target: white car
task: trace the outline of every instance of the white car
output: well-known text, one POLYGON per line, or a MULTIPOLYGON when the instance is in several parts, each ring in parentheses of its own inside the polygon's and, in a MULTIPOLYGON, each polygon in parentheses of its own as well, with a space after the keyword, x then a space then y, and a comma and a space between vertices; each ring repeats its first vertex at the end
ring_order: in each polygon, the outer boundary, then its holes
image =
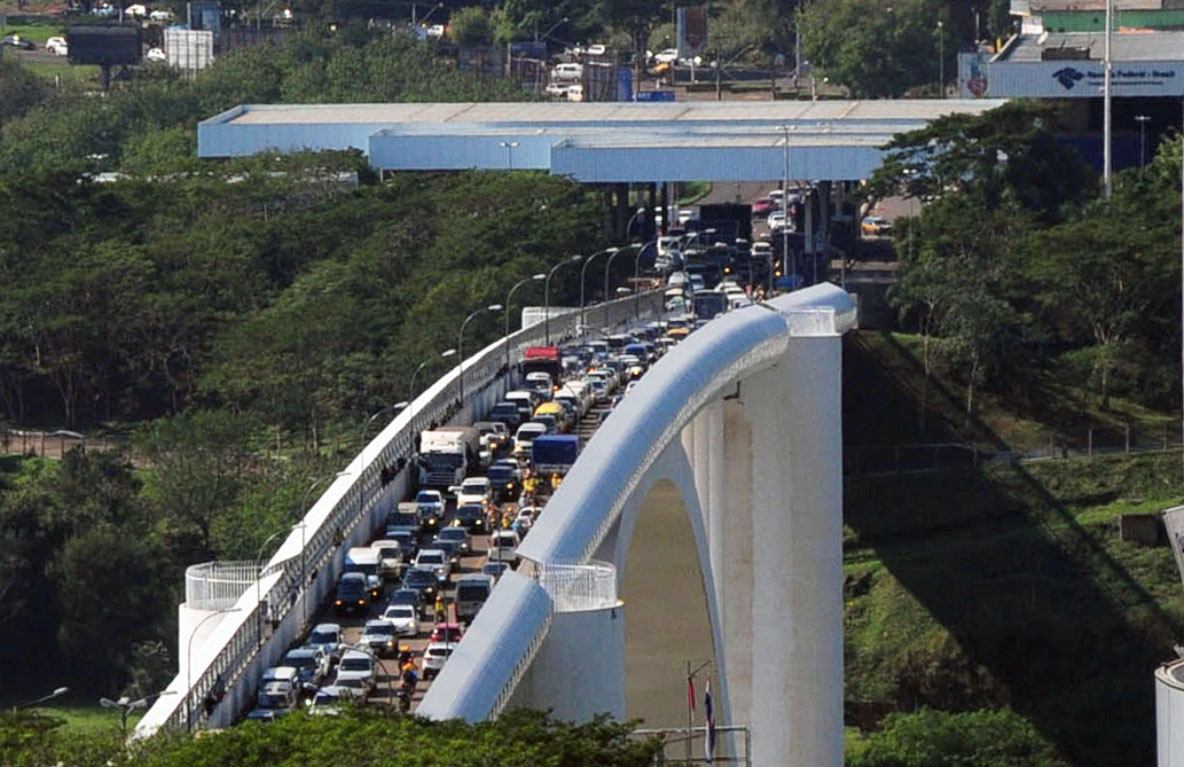
POLYGON ((785 227, 786 225, 786 218, 784 213, 778 211, 769 215, 767 219, 767 224, 770 230, 777 231, 785 227))
POLYGON ((501 530, 495 532, 491 535, 487 553, 487 561, 509 562, 512 566, 518 562, 519 558, 516 550, 520 542, 519 536, 511 530, 501 530))
POLYGON ((492 485, 487 477, 471 477, 465 479, 459 486, 455 486, 449 489, 456 494, 456 503, 457 507, 469 504, 486 505, 492 498, 492 485))
POLYGON ((515 444, 514 451, 515 454, 522 454, 526 453, 530 450, 534 439, 546 433, 547 427, 540 422, 530 421, 521 425, 516 432, 514 439, 515 444))
POLYGON ((417 554, 413 565, 414 569, 432 572, 436 577, 438 581, 446 581, 451 573, 451 561, 447 553, 441 549, 420 549, 417 554))
POLYGON ((417 636, 420 632, 419 620, 414 606, 405 604, 389 605, 382 614, 382 618, 393 626, 397 635, 402 636, 417 636))
POLYGON ((132 4, 124 9, 124 14, 128 16, 137 17, 143 17, 148 15, 148 10, 144 4, 132 4))
POLYGON ((663 64, 674 64, 679 58, 677 49, 665 49, 654 55, 653 59, 656 63, 663 64))
POLYGON ((49 38, 46 42, 46 50, 59 56, 68 56, 68 46, 65 37, 55 36, 49 38))
POLYGON ((170 10, 154 10, 149 13, 149 17, 150 21, 165 22, 172 20, 174 15, 170 10))
POLYGON ((427 37, 438 39, 440 39, 444 37, 446 30, 445 26, 441 24, 436 24, 427 27, 426 32, 427 37))
POLYGON ((163 62, 167 60, 167 56, 164 50, 159 47, 154 47, 149 49, 145 55, 145 58, 150 61, 159 62, 163 62))
POLYGON ((585 53, 590 56, 604 56, 607 52, 607 46, 603 44, 592 44, 585 49, 585 53))
POLYGON ((352 649, 345 652, 338 666, 335 686, 349 688, 362 693, 358 695, 361 703, 376 689, 377 685, 374 660, 369 653, 360 650, 352 649))
POLYGON ((456 643, 433 642, 425 648, 423 659, 423 673, 425 680, 430 680, 437 676, 456 647, 456 643))
POLYGON ((560 63, 553 68, 551 74, 551 83, 561 82, 574 83, 581 81, 583 74, 583 65, 578 63, 560 63))
POLYGON ((569 87, 567 91, 567 100, 570 102, 582 102, 584 99, 584 91, 583 86, 579 84, 576 84, 569 87))
POLYGON ((545 95, 557 98, 566 98, 571 85, 567 83, 553 82, 548 84, 544 90, 545 95))

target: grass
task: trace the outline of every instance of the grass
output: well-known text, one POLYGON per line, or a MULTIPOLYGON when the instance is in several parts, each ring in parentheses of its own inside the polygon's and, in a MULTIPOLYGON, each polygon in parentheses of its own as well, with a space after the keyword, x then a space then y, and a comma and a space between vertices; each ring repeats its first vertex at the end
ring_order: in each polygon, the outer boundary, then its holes
POLYGON ((97 81, 100 73, 100 67, 89 65, 72 65, 64 60, 60 63, 21 61, 21 65, 38 75, 51 80, 59 76, 63 82, 97 81))
POLYGON ((66 25, 58 23, 38 22, 0 25, 0 37, 5 37, 12 34, 19 34, 21 37, 35 42, 42 49, 50 36, 64 36, 66 32, 66 25))
POLYGON ((711 182, 695 181, 689 182, 680 182, 678 186, 678 196, 675 202, 678 206, 694 204, 703 197, 710 193, 712 186, 711 182))
MULTIPOLYGON (((62 730, 69 733, 90 735, 118 731, 120 727, 120 715, 118 711, 103 708, 98 705, 63 705, 45 709, 45 713, 63 720, 62 730)), ((128 717, 128 729, 131 730, 142 715, 142 711, 137 711, 128 717)))

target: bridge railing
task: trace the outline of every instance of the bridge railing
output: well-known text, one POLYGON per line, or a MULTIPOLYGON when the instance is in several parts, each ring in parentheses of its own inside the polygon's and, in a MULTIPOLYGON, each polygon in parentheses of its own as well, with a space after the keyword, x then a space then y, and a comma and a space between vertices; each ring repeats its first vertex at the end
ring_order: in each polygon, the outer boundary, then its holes
MULTIPOLYGON (((514 365, 526 347, 543 343, 549 331, 551 343, 561 343, 576 337, 581 321, 579 310, 551 317, 549 324, 539 323, 493 343, 463 361, 465 402, 458 402, 459 369, 455 367, 431 385, 372 439, 311 507, 259 575, 257 584, 254 579, 188 664, 186 679, 179 675, 168 688, 181 694, 161 696, 137 726, 137 735, 147 735, 161 728, 189 729, 205 720, 220 724, 232 722, 251 695, 225 693, 246 682, 252 690, 259 671, 279 661, 289 644, 303 634, 305 613, 316 609, 336 582, 346 548, 353 542, 363 543, 381 522, 383 513, 408 490, 416 437, 421 430, 453 421, 467 423, 494 403, 504 390, 515 384, 514 365)), ((583 325, 613 329, 635 318, 653 317, 661 312, 661 293, 652 291, 588 307, 583 325)))

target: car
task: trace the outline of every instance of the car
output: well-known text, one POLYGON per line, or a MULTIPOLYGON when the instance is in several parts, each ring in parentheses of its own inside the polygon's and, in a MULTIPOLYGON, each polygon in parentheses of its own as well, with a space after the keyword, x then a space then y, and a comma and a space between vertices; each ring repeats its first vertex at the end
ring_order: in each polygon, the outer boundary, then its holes
POLYGON ((434 679, 443 668, 447 660, 455 649, 456 644, 435 642, 426 647, 423 658, 423 675, 426 680, 434 679))
POLYGON ((516 460, 512 459, 501 459, 491 464, 487 471, 487 477, 491 483, 493 501, 498 502, 514 498, 519 490, 520 469, 516 460))
POLYGON ((151 21, 166 22, 173 19, 174 15, 171 11, 162 9, 154 10, 149 13, 149 18, 151 21))
POLYGON ((560 82, 551 82, 544 89, 544 94, 551 97, 566 99, 568 92, 572 86, 568 83, 560 82))
POLYGON ((321 646, 305 646, 289 650, 284 656, 283 665, 297 669, 299 686, 309 684, 319 687, 327 678, 331 669, 330 654, 321 646))
POLYGON ((313 695, 308 711, 309 715, 329 715, 334 716, 340 714, 340 705, 353 699, 353 692, 333 685, 319 688, 313 695))
POLYGON ((105 3, 98 6, 94 11, 94 15, 102 17, 112 17, 118 15, 119 11, 116 6, 106 3, 105 3))
POLYGON ((411 563, 418 551, 418 540, 415 532, 410 530, 395 528, 388 528, 384 534, 384 538, 397 542, 401 550, 404 563, 411 563))
POLYGON ((401 578, 404 567, 404 560, 400 542, 392 539, 378 539, 371 543, 370 548, 378 552, 379 560, 379 573, 382 578, 397 581, 401 578))
POLYGON ((247 714, 244 721, 254 721, 269 722, 282 717, 290 713, 291 709, 287 708, 264 708, 260 707, 253 710, 247 714))
POLYGON ((371 596, 366 575, 359 572, 350 572, 342 575, 337 584, 334 603, 335 611, 339 614, 346 614, 354 612, 367 612, 370 606, 371 596))
POLYGON ((450 644, 455 644, 460 641, 463 636, 463 632, 460 624, 454 621, 436 623, 430 636, 429 642, 440 642, 450 644))
POLYGON ((513 566, 517 564, 519 558, 516 550, 520 542, 519 536, 511 530, 498 530, 491 535, 487 556, 487 560, 507 562, 513 566))
POLYGON ((472 544, 471 536, 468 530, 464 527, 459 525, 442 529, 437 536, 437 540, 450 541, 456 541, 459 545, 461 556, 467 556, 471 554, 472 544))
POLYGON ((489 414, 489 418, 506 424, 508 429, 515 429, 526 419, 516 404, 507 400, 503 400, 496 404, 489 414))
POLYGON ((446 27, 442 24, 435 24, 427 27, 426 32, 427 37, 438 39, 443 38, 446 32, 446 27))
POLYGON ((446 583, 452 571, 452 562, 447 552, 440 548, 427 548, 419 550, 412 569, 432 573, 439 583, 446 583))
POLYGON ((570 83, 579 82, 582 78, 584 69, 582 64, 578 63, 560 63, 553 68, 551 72, 551 83, 562 82, 570 83))
POLYGON ((412 589, 421 593, 427 601, 435 600, 439 581, 433 571, 414 568, 410 568, 404 576, 402 584, 403 589, 412 589))
POLYGON ((488 561, 481 566, 481 573, 495 578, 500 578, 507 570, 511 569, 508 562, 488 561))
POLYGON ((533 439, 546 433, 547 429, 544 424, 534 421, 528 421, 520 426, 515 434, 515 453, 529 457, 530 453, 530 447, 533 439))
POLYGON ((487 532, 488 519, 487 519, 485 507, 477 504, 467 504, 457 508, 454 517, 456 524, 472 533, 483 533, 487 532))
POLYGON ((879 216, 865 216, 861 222, 861 232, 866 235, 881 236, 891 234, 893 227, 891 222, 879 216))
POLYGON ((576 84, 569 87, 566 95, 569 102, 582 102, 584 99, 584 90, 582 84, 576 84))
POLYGON ((491 593, 494 585, 494 579, 486 574, 469 573, 461 576, 457 582, 454 598, 457 620, 471 623, 491 593))
POLYGON ((0 39, 0 46, 12 47, 23 50, 34 50, 36 46, 32 41, 25 38, 18 34, 13 34, 0 39))
POLYGON ((460 569, 460 560, 462 555, 460 542, 455 540, 442 539, 438 537, 430 542, 429 546, 433 549, 438 549, 444 552, 451 567, 450 573, 460 569))
POLYGON ((517 514, 514 521, 524 533, 530 530, 541 510, 539 507, 532 506, 528 506, 520 509, 517 514))
POLYGON ((593 56, 597 57, 606 55, 608 49, 605 44, 591 44, 584 49, 585 54, 589 56, 593 56))
POLYGON ((383 618, 365 621, 363 632, 359 640, 360 645, 368 647, 379 657, 394 657, 398 652, 397 634, 394 625, 383 618))
POLYGON ((60 36, 54 36, 47 39, 45 47, 47 51, 59 56, 68 56, 68 45, 66 39, 60 36))
POLYGON ((145 59, 151 62, 165 62, 167 59, 167 55, 163 48, 157 47, 151 47, 145 54, 145 59))
POLYGON ((421 531, 435 529, 445 512, 445 499, 440 491, 424 489, 417 493, 414 501, 416 508, 416 513, 421 531))
POLYGON ((145 5, 136 3, 130 5, 124 9, 124 15, 134 17, 143 17, 148 15, 148 10, 145 5))
POLYGON ((257 707, 264 709, 291 709, 297 705, 301 689, 298 670, 290 666, 278 666, 269 668, 262 674, 257 694, 257 707))
POLYGON ((774 205, 772 199, 768 197, 761 197, 753 201, 751 205, 753 217, 766 216, 774 210, 774 205))
POLYGON ((334 684, 340 687, 349 687, 363 692, 362 701, 375 691, 377 684, 377 678, 374 660, 369 653, 358 649, 350 649, 345 652, 338 666, 336 678, 334 684))
POLYGON ((679 58, 678 51, 675 47, 669 49, 665 49, 653 55, 652 58, 655 63, 672 65, 677 62, 679 58))
POLYGON ((305 642, 305 647, 322 649, 328 656, 330 665, 336 664, 340 658, 344 648, 342 642, 342 629, 340 625, 335 623, 323 623, 315 625, 305 642))
POLYGON ((491 458, 495 457, 499 451, 508 448, 510 436, 508 428, 504 422, 496 421, 481 421, 474 424, 479 434, 479 443, 482 449, 488 452, 491 458))
POLYGON ((389 604, 382 614, 382 619, 389 623, 397 636, 418 636, 420 631, 419 622, 418 607, 408 604, 389 604))
POLYGON ((423 592, 413 588, 400 588, 393 592, 389 598, 388 607, 399 606, 410 606, 421 619, 427 617, 432 609, 423 592))
POLYGON ((492 488, 488 477, 468 477, 458 486, 454 486, 448 489, 456 494, 456 502, 458 507, 462 505, 471 503, 484 504, 490 502, 492 498, 492 488))
MULTIPOLYGON (((776 210, 768 216, 766 222, 769 229, 773 231, 778 231, 786 227, 786 216, 782 211, 776 210)), ((792 226, 790 226, 790 230, 792 231, 792 226)))

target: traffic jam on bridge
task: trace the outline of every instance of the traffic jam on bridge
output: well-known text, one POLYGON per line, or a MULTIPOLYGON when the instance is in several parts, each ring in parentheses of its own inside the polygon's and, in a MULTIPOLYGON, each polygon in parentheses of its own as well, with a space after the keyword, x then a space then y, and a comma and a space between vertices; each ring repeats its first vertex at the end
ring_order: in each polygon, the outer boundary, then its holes
POLYGON ((368 547, 348 548, 341 577, 304 638, 258 680, 256 708, 246 715, 248 720, 270 720, 305 705, 312 714, 331 713, 343 703, 394 705, 405 712, 415 709, 505 570, 518 567, 517 548, 541 514, 549 513, 546 504, 592 434, 653 363, 687 335, 717 314, 751 304, 751 289, 733 278, 726 259, 714 270, 683 271, 679 248, 691 243, 677 240, 662 243, 654 264, 665 277, 662 320, 634 327, 628 333, 610 334, 596 328, 584 328, 580 341, 569 345, 528 347, 518 365, 519 389, 507 392, 482 419, 469 426, 440 426, 420 433, 416 461, 418 490, 386 512, 385 529, 368 547))

